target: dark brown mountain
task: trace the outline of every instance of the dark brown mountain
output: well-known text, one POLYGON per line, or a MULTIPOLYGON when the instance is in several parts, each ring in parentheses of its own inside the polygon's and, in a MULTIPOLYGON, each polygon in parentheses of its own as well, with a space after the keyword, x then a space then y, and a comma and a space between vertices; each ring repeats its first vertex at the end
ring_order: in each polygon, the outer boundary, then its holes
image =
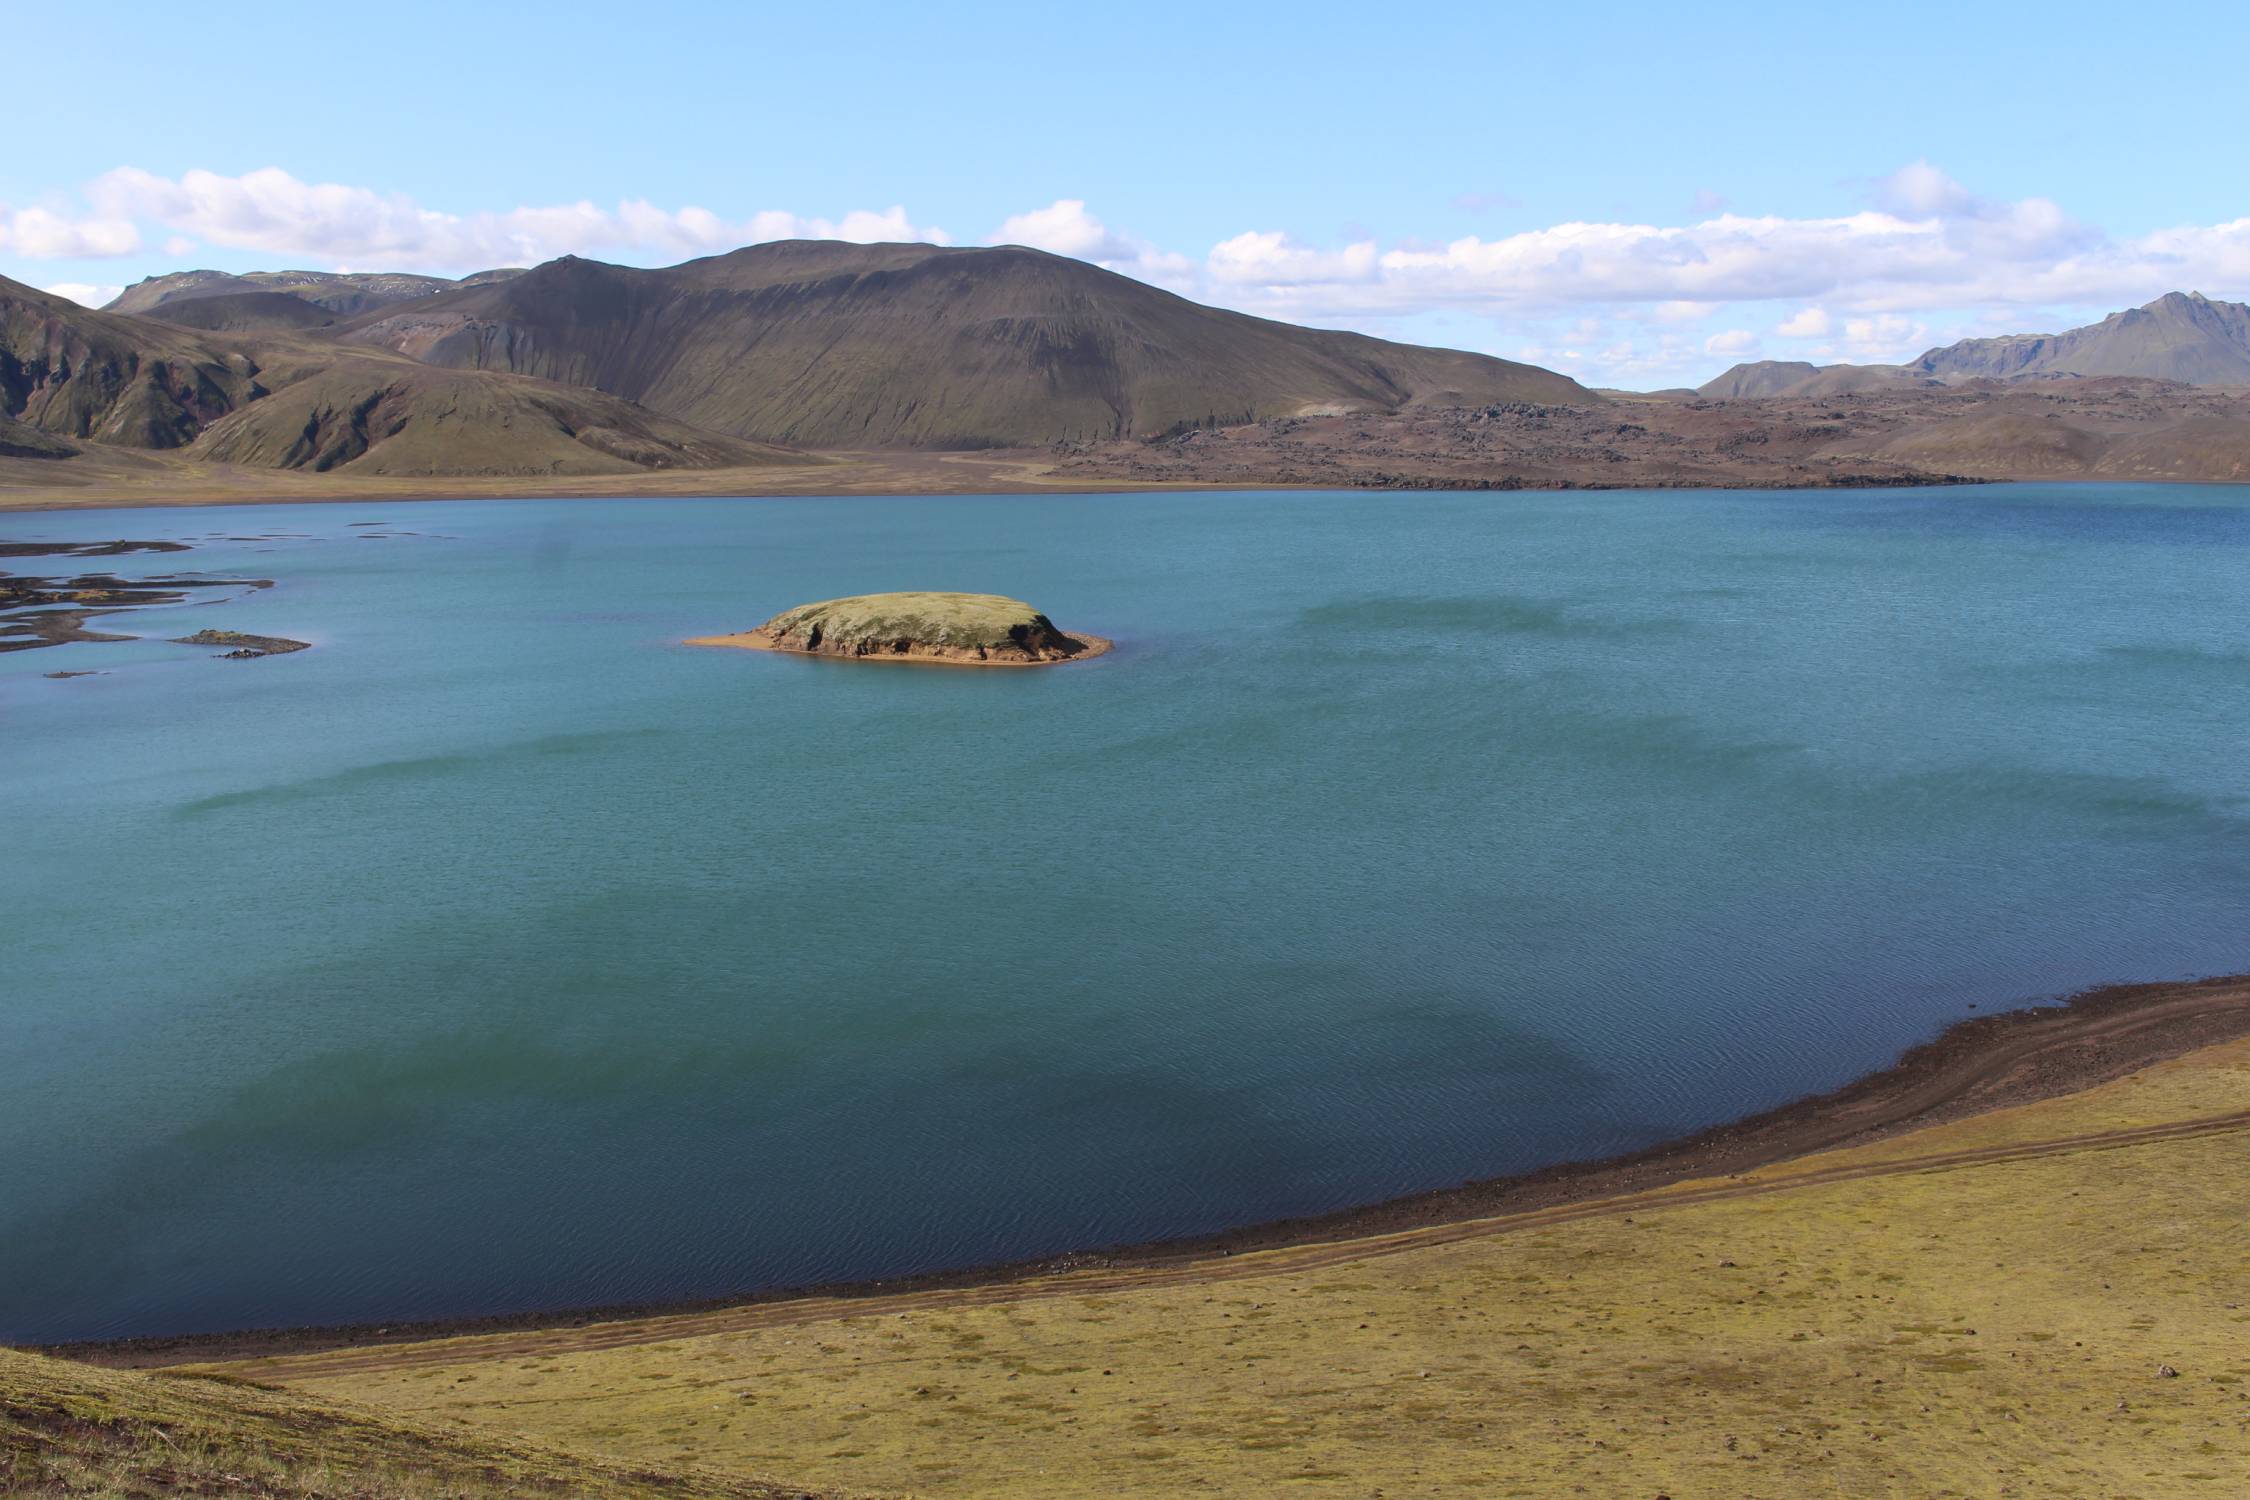
POLYGON ((208 423, 263 393, 255 359, 192 332, 89 310, 67 300, 0 278, 0 414, 50 435, 146 448, 185 446, 208 423))
POLYGON ((1299 414, 1470 405, 1512 400, 1597 402, 1601 399, 1560 374, 1495 358, 1289 325, 1210 308, 1082 262, 1019 247, 969 248, 796 241, 762 245, 670 268, 644 271, 566 257, 509 280, 390 307, 361 320, 344 335, 447 368, 502 370, 608 391, 705 428, 765 441, 832 449, 896 446, 962 449, 1155 435, 1187 428, 1299 414))

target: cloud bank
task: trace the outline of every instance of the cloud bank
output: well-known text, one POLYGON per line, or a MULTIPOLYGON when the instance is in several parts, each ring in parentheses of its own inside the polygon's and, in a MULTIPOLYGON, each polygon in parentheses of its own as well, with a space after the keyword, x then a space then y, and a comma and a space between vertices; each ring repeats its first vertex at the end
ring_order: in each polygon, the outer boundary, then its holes
POLYGON ((177 257, 204 245, 246 251, 331 269, 461 271, 543 261, 560 255, 602 252, 654 256, 694 256, 782 238, 827 238, 858 241, 909 240, 951 243, 944 229, 914 222, 903 207, 854 210, 834 219, 768 210, 735 222, 695 205, 667 211, 640 199, 605 208, 591 202, 458 214, 427 209, 410 198, 351 185, 307 183, 276 167, 232 177, 197 169, 174 179, 128 166, 103 174, 81 190, 87 212, 73 219, 41 207, 0 216, 0 252, 32 259, 114 258, 137 253, 145 243, 143 226, 167 232, 166 253, 177 257))
MULTIPOLYGON (((1437 325, 1451 339, 1614 379, 1688 369, 1779 344, 1788 358, 1892 359, 1916 353, 1934 329, 1953 333, 2017 328, 2028 310, 2125 307, 2177 288, 2234 296, 2250 291, 2250 217, 2118 238, 2074 219, 2052 200, 1982 198, 1927 161, 1863 184, 1853 212, 1806 217, 1742 214, 1703 194, 1689 223, 1568 222, 1492 237, 1312 245, 1282 229, 1250 228, 1219 240, 1198 256, 1168 249, 1102 221, 1082 198, 1065 198, 1009 216, 985 237, 1089 261, 1204 300, 1294 321, 1408 332, 1437 325)), ((787 237, 953 242, 943 229, 915 220, 902 205, 825 217, 771 209, 734 220, 695 205, 669 209, 638 199, 450 213, 365 187, 304 182, 278 167, 232 176, 197 169, 175 179, 123 166, 84 186, 70 205, 0 206, 0 256, 81 262, 141 255, 156 244, 177 264, 204 246, 329 268, 462 272, 580 253, 659 263, 787 237)))

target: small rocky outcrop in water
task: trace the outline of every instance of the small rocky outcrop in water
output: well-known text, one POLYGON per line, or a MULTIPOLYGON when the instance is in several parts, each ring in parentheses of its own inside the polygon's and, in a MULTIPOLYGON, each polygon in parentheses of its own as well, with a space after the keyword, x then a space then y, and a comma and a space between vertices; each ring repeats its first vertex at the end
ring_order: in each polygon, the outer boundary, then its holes
POLYGON ((253 659, 308 649, 309 643, 283 638, 212 629, 206 629, 189 636, 175 639, 174 643, 205 646, 226 646, 236 648, 224 652, 221 659, 253 659))
POLYGON ((693 639, 690 644, 731 646, 865 660, 923 660, 975 665, 1021 666, 1051 664, 1098 655, 1112 645, 1106 638, 1062 632, 1047 616, 1022 601, 990 594, 909 592, 850 597, 796 606, 749 632, 693 639))

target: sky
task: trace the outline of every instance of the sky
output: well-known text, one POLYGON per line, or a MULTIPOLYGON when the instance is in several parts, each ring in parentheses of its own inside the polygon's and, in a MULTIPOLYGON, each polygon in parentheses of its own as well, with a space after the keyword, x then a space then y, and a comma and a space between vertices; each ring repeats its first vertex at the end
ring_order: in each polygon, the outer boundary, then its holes
POLYGON ((1966 335, 2059 330, 2178 289, 2250 301, 2250 6, 2237 3, 1766 5, 1265 4, 1104 7, 1000 3, 773 7, 705 0, 224 9, 186 19, 178 7, 119 0, 96 9, 0 0, 0 33, 22 79, 45 58, 45 83, 21 96, 0 178, 0 275, 98 305, 138 278, 184 268, 471 271, 571 254, 651 266, 789 236, 1031 244, 1253 314, 1528 359, 1596 384, 1645 389, 1701 382, 1742 359, 1894 361, 1966 335))

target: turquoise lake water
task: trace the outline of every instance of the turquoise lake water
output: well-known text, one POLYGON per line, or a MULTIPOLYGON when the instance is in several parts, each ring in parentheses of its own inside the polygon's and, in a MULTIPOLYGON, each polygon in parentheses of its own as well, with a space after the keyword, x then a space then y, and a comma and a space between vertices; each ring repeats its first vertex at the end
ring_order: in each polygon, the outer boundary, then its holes
POLYGON ((1961 1015, 2095 983, 2250 969, 2250 488, 2002 487, 1902 492, 1160 496, 471 503, 135 511, 0 517, 0 537, 192 540, 189 554, 6 563, 17 572, 200 570, 275 579, 249 598, 113 617, 151 638, 209 626, 310 639, 313 651, 245 663, 154 640, 1 654, 0 1338, 28 1341, 704 1297, 1210 1230, 1631 1147, 1845 1081, 1961 1015), (1032 672, 865 666, 677 645, 811 599, 897 587, 1008 592, 1119 644, 1105 659, 1032 672))

